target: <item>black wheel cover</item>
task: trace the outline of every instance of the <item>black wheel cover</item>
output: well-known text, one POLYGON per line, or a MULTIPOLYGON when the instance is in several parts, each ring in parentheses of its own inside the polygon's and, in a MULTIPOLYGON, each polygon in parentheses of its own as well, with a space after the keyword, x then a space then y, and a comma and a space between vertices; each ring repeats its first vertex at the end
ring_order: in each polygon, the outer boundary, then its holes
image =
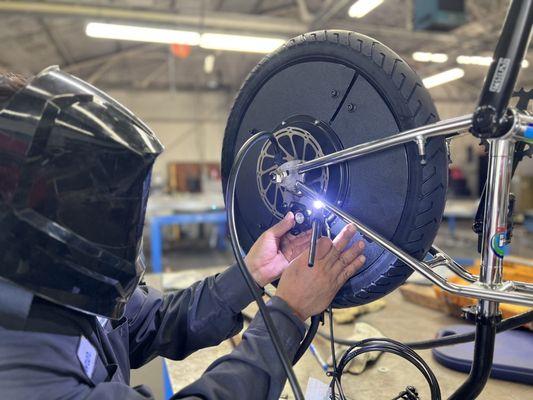
MULTIPOLYGON (((225 133, 222 162, 223 179, 227 179, 234 155, 251 134, 262 130, 272 131, 283 121, 296 114, 307 115, 329 125, 343 148, 380 138, 436 120, 437 114, 429 96, 416 75, 398 56, 381 44, 365 36, 342 31, 303 34, 263 60, 252 72, 242 87, 230 115, 225 133), (376 52, 382 64, 375 63, 376 52)), ((443 211, 447 174, 447 163, 443 140, 437 139, 428 143, 428 164, 422 165, 414 145, 400 146, 353 160, 346 164, 348 171, 348 192, 342 206, 344 210, 417 257, 423 257, 434 239, 443 211)), ((377 299, 403 283, 410 273, 410 269, 397 261, 395 256, 373 243, 367 243, 365 266, 345 284, 334 300, 334 307, 344 307, 362 304, 377 299)), ((262 232, 277 220, 264 205, 257 189, 256 178, 256 165, 260 149, 251 149, 238 177, 236 198, 237 210, 237 224, 244 249, 248 249, 262 232)), ((342 221, 334 225, 334 232, 341 229, 342 221)))

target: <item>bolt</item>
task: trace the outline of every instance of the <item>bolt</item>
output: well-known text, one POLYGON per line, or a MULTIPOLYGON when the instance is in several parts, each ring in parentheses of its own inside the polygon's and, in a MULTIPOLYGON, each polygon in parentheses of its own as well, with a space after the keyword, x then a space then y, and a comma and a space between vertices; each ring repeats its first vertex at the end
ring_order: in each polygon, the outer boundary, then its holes
POLYGON ((281 124, 282 126, 286 125, 286 121, 282 121, 281 124))
POLYGON ((356 107, 353 103, 349 103, 347 106, 348 111, 351 112, 355 111, 356 107))
POLYGON ((295 221, 297 224, 301 224, 305 221, 305 217, 303 213, 301 212, 296 212, 296 214, 294 216, 295 221))
POLYGON ((314 125, 319 125, 320 121, 319 120, 315 120, 314 123, 314 125))
POLYGON ((288 204, 285 202, 283 202, 281 207, 282 207, 283 210, 286 210, 288 208, 288 204))
POLYGON ((337 90, 333 89, 332 91, 331 89, 331 97, 335 98, 338 97, 338 93, 339 94, 337 90))

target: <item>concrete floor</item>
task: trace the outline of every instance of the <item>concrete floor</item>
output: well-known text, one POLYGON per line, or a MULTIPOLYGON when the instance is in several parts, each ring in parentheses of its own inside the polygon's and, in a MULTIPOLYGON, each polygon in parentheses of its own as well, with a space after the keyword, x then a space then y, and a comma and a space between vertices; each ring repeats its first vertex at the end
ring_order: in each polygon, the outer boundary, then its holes
MULTIPOLYGON (((437 332, 445 326, 460 323, 460 320, 432 310, 405 302, 398 291, 386 297, 387 305, 383 310, 360 317, 359 321, 367 322, 379 329, 385 336, 402 341, 415 341, 434 337, 437 332)), ((391 399, 408 385, 414 385, 421 393, 423 399, 429 399, 429 392, 423 379, 416 369, 401 358, 385 354, 362 374, 357 376, 347 374, 343 375, 343 385, 346 395, 351 399, 391 399)), ((200 252, 188 248, 165 253, 164 264, 182 272, 178 275, 165 273, 164 286, 186 285, 202 277, 216 272, 220 268, 205 268, 210 265, 230 265, 233 261, 232 254, 204 250, 200 252)), ((197 379, 213 360, 231 351, 231 343, 225 342, 217 347, 200 351, 181 362, 168 361, 169 371, 174 392, 197 379)), ((522 400, 533 398, 533 386, 529 386, 497 380, 490 380, 480 398, 489 400, 494 399, 522 400)), ((477 254, 474 249, 475 239, 466 226, 458 232, 461 239, 453 243, 444 225, 436 242, 440 246, 452 256, 474 258, 477 254)), ((435 362, 429 350, 418 352, 428 363, 438 378, 443 398, 447 398, 467 378, 465 374, 448 369, 435 362)), ((329 382, 314 358, 308 352, 297 365, 295 370, 304 392, 310 377, 329 382)), ((533 257, 533 235, 515 235, 511 253, 523 257, 533 257)), ((348 337, 352 333, 353 325, 335 325, 335 333, 340 337, 348 337)), ((329 353, 329 343, 318 337, 314 342, 324 359, 329 353)), ((282 398, 293 399, 290 388, 286 387, 282 398)))
MULTIPOLYGON (((387 304, 385 308, 377 312, 360 317, 358 321, 366 322, 377 328, 386 336, 402 341, 415 341, 434 337, 437 331, 448 325, 457 324, 460 320, 435 311, 404 301, 400 293, 396 292, 386 297, 387 304)), ((408 385, 413 385, 420 391, 423 399, 429 399, 429 392, 425 382, 416 369, 401 358, 386 354, 381 357, 362 374, 358 376, 347 374, 343 375, 343 385, 346 395, 351 399, 391 399, 408 385)), ((183 361, 167 361, 174 392, 197 379, 212 361, 231 351, 231 344, 227 341, 214 348, 201 350, 183 361)), ((533 387, 499 380, 490 380, 480 398, 489 400, 493 399, 521 400, 533 398, 533 387)), ((467 375, 446 368, 435 362, 429 350, 418 352, 428 363, 438 378, 443 398, 447 398, 465 379, 467 375)), ((330 380, 322 371, 316 361, 308 352, 297 365, 295 370, 304 392, 310 377, 321 380, 326 383, 330 380)), ((213 272, 218 268, 208 268, 201 271, 187 271, 185 276, 180 274, 165 279, 168 286, 172 280, 181 277, 185 278, 179 284, 213 272)), ((335 324, 335 334, 340 337, 348 337, 352 333, 353 324, 341 325, 335 324)), ((329 354, 329 342, 317 337, 314 342, 317 348, 324 358, 329 354)), ((288 385, 281 396, 286 399, 294 398, 288 385)), ((251 306, 245 313, 253 313, 255 307, 251 306)))

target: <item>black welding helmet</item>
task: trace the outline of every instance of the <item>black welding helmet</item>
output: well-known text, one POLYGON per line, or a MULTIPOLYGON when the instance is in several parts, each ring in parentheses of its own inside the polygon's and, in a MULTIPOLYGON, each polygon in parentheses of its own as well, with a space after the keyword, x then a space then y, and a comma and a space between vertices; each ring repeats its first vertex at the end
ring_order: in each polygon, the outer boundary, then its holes
POLYGON ((127 109, 104 93, 87 83, 54 67, 50 67, 38 74, 23 88, 17 92, 0 112, 0 277, 31 291, 38 296, 59 304, 92 314, 112 318, 121 318, 125 305, 142 277, 145 268, 142 259, 142 233, 152 165, 163 148, 151 130, 127 109))

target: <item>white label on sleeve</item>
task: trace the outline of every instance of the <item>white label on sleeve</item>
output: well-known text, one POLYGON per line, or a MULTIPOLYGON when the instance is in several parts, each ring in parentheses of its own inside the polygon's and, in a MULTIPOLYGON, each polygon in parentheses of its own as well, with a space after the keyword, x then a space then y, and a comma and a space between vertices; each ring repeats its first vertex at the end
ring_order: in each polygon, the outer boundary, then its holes
POLYGON ((321 381, 317 379, 310 377, 307 386, 305 396, 305 400, 329 400, 329 386, 321 381))
POLYGON ((77 356, 86 374, 90 378, 92 378, 96 362, 97 352, 93 345, 83 336, 81 336, 77 351, 77 356))

